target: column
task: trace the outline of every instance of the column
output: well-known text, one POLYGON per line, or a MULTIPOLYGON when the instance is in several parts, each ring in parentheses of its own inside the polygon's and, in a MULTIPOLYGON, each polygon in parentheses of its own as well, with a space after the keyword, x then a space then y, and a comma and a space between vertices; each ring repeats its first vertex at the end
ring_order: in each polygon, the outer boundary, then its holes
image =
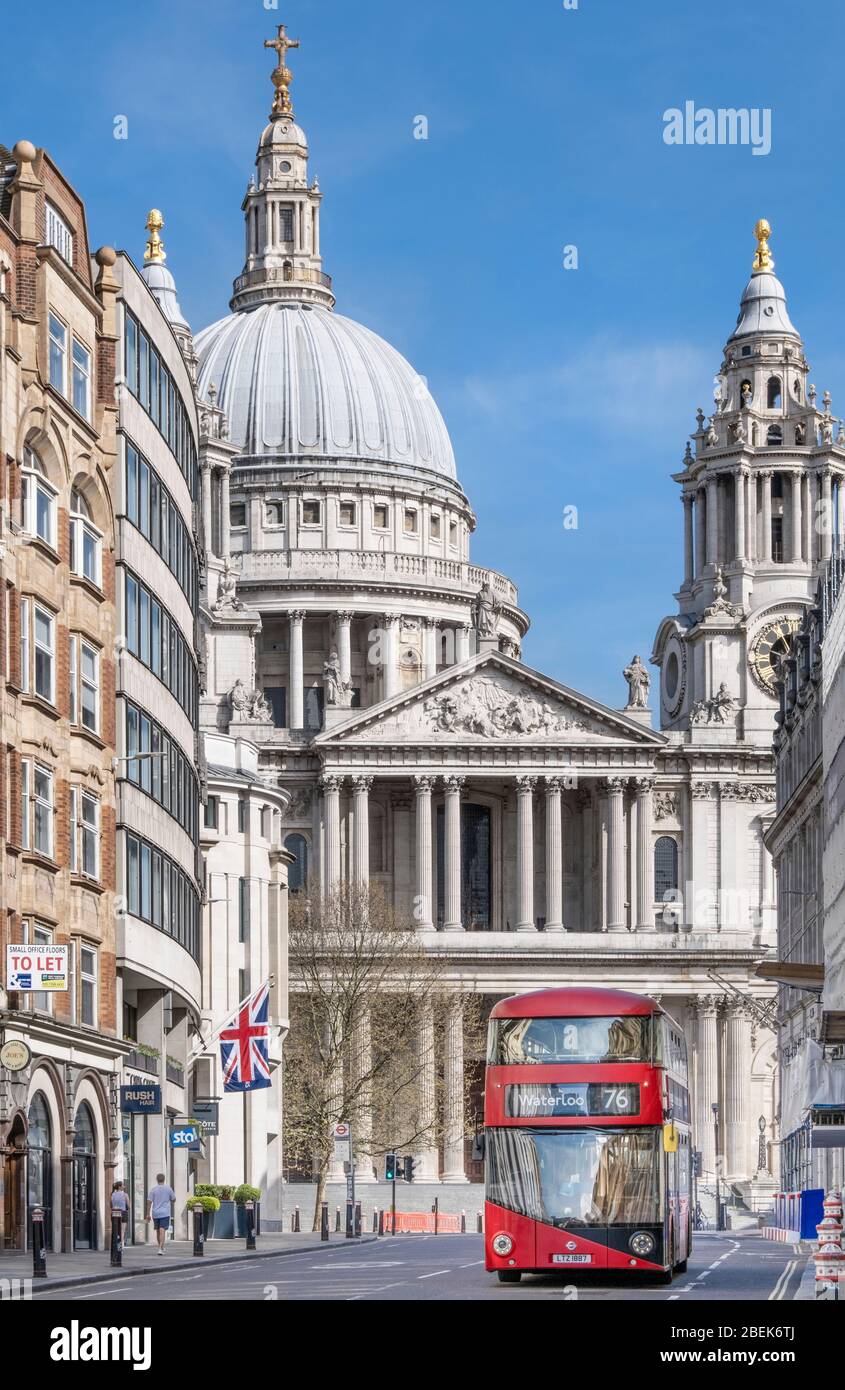
POLYGON ((695 552, 694 557, 696 578, 700 578, 703 572, 705 560, 706 540, 706 504, 705 491, 703 487, 697 490, 695 497, 695 552))
POLYGON ((841 550, 845 544, 845 475, 839 473, 836 478, 837 486, 837 547, 841 550))
POLYGON ((444 1150, 443 1183, 463 1183, 467 1181, 464 1162, 464 1069, 462 1000, 458 996, 447 1001, 446 1009, 444 1047, 444 1150))
POLYGON ((772 491, 772 471, 766 470, 760 474, 763 492, 762 501, 762 543, 759 559, 764 562, 770 562, 772 558, 772 513, 771 509, 772 491))
POLYGON ((637 899, 636 928, 641 931, 654 929, 654 889, 652 827, 652 783, 650 778, 637 778, 635 783, 636 793, 636 827, 637 899))
POLYGON ((437 647, 438 623, 436 619, 426 616, 423 620, 423 648, 424 680, 432 679, 437 673, 437 647))
POLYGON ((692 585, 694 570, 694 542, 693 529, 694 523, 693 510, 694 500, 692 492, 682 492, 682 500, 684 511, 684 587, 688 588, 692 585))
POLYGON ((600 924, 597 919, 595 900, 594 869, 594 805, 592 792, 587 790, 579 793, 579 802, 582 824, 582 917, 581 930, 589 932, 599 930, 600 924))
POLYGON ((553 777, 545 779, 546 800, 545 804, 546 818, 546 860, 545 864, 546 882, 546 931, 563 930, 562 833, 561 804, 562 779, 553 777))
POLYGON ((466 623, 458 624, 456 631, 456 663, 461 664, 469 660, 470 656, 470 625, 466 623))
POLYGON ((326 843, 325 856, 326 872, 324 890, 330 892, 337 889, 341 880, 340 794, 343 778, 335 775, 329 775, 322 778, 321 785, 324 794, 326 843))
POLYGON ((462 931, 461 876, 461 793, 465 778, 457 776, 449 776, 444 779, 445 794, 444 829, 445 834, 444 875, 444 930, 462 931))
POLYGON ((304 725, 304 666, 303 643, 303 624, 305 616, 304 611, 293 611, 288 614, 290 624, 289 641, 288 721, 289 729, 302 729, 304 725))
POLYGON ((725 1040, 725 1094, 724 1121, 726 1176, 730 1178, 744 1178, 748 1176, 747 1144, 748 1112, 748 1091, 750 1079, 750 1025, 742 1001, 733 999, 726 1005, 725 1040))
POLYGON ((737 563, 744 564, 746 557, 745 520, 745 491, 746 473, 744 469, 740 468, 734 474, 735 510, 735 557, 737 563))
POLYGON ((202 532, 204 539, 204 545, 207 552, 213 553, 212 508, 212 484, 211 465, 207 460, 201 464, 202 503, 202 532))
POLYGON ((747 505, 748 559, 755 562, 758 557, 758 541, 757 537, 758 519, 758 498, 757 475, 752 472, 747 475, 747 505))
POLYGON ((706 488, 706 563, 711 566, 715 566, 718 562, 718 496, 717 481, 715 477, 707 479, 706 488))
POLYGON ((377 1180, 372 1153, 373 1120, 372 1111, 372 1086, 371 1082, 373 1066, 372 1055, 370 1012, 365 1006, 357 1017, 354 1028, 352 1065, 354 1082, 354 1104, 352 1117, 353 1149, 356 1161, 356 1182, 372 1182, 377 1180))
POLYGON ((796 470, 790 475, 791 489, 791 561, 795 564, 800 564, 802 560, 802 526, 801 503, 801 487, 802 477, 800 472, 796 470))
POLYGON ((693 1052, 696 1068, 695 1109, 695 1127, 696 1143, 702 1154, 702 1164, 705 1181, 712 1183, 716 1172, 716 1129, 712 1108, 713 1104, 718 1102, 718 1024, 717 1001, 714 996, 700 996, 697 1000, 697 1022, 695 1046, 693 1052))
POLYGON ((433 1009, 430 1000, 420 1002, 417 1013, 418 1116, 417 1120, 418 1138, 416 1181, 439 1181, 439 1156, 436 1138, 436 1059, 433 1009))
POLYGON ((599 931, 604 932, 608 931, 609 909, 609 862, 608 853, 609 831, 609 797, 606 780, 598 782, 598 825, 599 829, 598 842, 597 882, 598 892, 597 912, 599 931))
POLYGON ((821 496, 822 506, 820 510, 821 514, 820 539, 820 559, 825 562, 831 555, 832 522, 831 473, 829 469, 825 469, 821 475, 821 496))
POLYGON ((618 777, 607 780, 608 820, 608 875, 607 908, 608 914, 607 931, 625 931, 625 846, 624 781, 618 777))
POLYGON ((537 778, 521 776, 516 778, 517 792, 517 879, 518 901, 516 931, 535 931, 534 904, 534 854, 533 831, 533 793, 537 778))
POLYGON ((416 897, 414 915, 417 930, 429 930, 433 928, 432 857, 432 795, 433 777, 416 776, 414 780, 416 797, 415 810, 416 832, 416 897))
POLYGON ((351 679, 351 624, 353 613, 346 611, 339 611, 336 615, 338 652, 341 680, 347 684, 351 679))
POLYGON ((383 646, 382 651, 384 666, 384 687, 383 696, 387 699, 396 695, 399 690, 399 678, 397 640, 397 635, 399 619, 396 615, 385 615, 383 622, 383 646))
POLYGON ((221 504, 221 558, 228 559, 230 555, 230 470, 228 465, 221 468, 221 482, 220 486, 221 504))
POLYGON ((369 881, 369 812, 368 799, 373 777, 359 776, 353 779, 353 880, 357 888, 365 889, 369 881))

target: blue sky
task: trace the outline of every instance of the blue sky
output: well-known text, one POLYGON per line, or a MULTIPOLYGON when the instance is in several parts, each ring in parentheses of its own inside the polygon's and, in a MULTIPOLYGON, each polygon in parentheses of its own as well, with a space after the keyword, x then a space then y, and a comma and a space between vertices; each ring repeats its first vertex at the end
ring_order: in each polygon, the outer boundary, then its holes
POLYGON ((146 211, 155 204, 166 216, 165 242, 184 310, 196 330, 223 314, 242 259, 241 201, 272 95, 264 40, 282 19, 303 47, 292 55, 295 115, 308 131, 312 166, 324 191, 322 249, 342 311, 390 339, 428 379, 452 434, 461 480, 479 515, 472 556, 511 575, 533 623, 523 654, 530 664, 618 708, 625 702, 621 668, 636 650, 646 656, 681 576, 682 511, 670 473, 678 468, 698 404, 705 408, 751 265, 754 221, 763 214, 773 224, 772 250, 820 392, 827 386, 845 415, 843 305, 841 60, 845 10, 837 0, 816 0, 811 13, 815 43, 797 0, 771 0, 763 7, 720 0, 694 6, 667 0, 579 0, 575 11, 554 0, 515 6, 499 0, 432 0, 412 7, 382 0, 280 0, 277 10, 258 0, 147 0, 140 6, 42 0, 34 20, 10 16, 5 35, 34 23, 29 42, 16 42, 0 88, 0 141, 32 140, 47 147, 87 201, 92 244, 114 243, 141 259, 146 211), (773 150, 762 158, 746 147, 666 146, 662 113, 690 100, 700 107, 769 108, 773 150), (563 508, 578 507, 579 529, 563 530, 563 508), (113 139, 114 116, 128 117, 128 140, 113 139), (578 270, 562 268, 566 245, 578 246, 578 270), (427 141, 412 138, 417 115, 430 121, 427 141))

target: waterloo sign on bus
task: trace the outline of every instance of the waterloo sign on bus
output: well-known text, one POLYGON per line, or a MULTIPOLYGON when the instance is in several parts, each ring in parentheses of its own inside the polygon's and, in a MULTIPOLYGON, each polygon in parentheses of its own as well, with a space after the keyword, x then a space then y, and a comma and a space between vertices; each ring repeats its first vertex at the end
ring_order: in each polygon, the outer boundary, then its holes
POLYGON ((68 991, 67 945, 24 945, 7 945, 6 990, 11 991, 68 991))

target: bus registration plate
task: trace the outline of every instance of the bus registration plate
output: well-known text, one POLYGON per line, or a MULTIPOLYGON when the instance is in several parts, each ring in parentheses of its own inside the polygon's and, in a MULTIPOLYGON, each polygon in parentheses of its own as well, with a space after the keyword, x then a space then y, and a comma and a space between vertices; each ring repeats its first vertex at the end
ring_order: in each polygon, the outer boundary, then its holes
POLYGON ((588 1254, 571 1254, 555 1253, 551 1255, 551 1262, 557 1264, 581 1264, 592 1263, 592 1255, 588 1254))

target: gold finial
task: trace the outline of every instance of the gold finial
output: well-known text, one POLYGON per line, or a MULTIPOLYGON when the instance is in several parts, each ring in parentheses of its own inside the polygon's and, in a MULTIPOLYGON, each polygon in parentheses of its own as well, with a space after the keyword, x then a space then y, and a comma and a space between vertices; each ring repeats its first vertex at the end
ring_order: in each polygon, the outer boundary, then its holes
POLYGON ((755 226, 754 234, 757 239, 758 247, 754 259, 752 268, 754 272, 774 271, 774 261, 770 253, 768 239, 771 235, 771 227, 766 219, 759 219, 755 226))
POLYGON ((152 209, 149 213, 146 226, 150 233, 144 256, 145 264, 163 263, 166 259, 164 247, 158 232, 164 227, 164 220, 161 213, 158 209, 152 209))
POLYGON ((277 64, 270 77, 275 89, 275 93, 271 113, 271 119, 294 115, 290 99, 289 88, 293 78, 293 73, 286 65, 287 50, 300 47, 300 41, 289 39, 286 34, 286 26, 282 23, 278 27, 278 33, 275 39, 264 41, 264 47, 276 50, 277 64))

